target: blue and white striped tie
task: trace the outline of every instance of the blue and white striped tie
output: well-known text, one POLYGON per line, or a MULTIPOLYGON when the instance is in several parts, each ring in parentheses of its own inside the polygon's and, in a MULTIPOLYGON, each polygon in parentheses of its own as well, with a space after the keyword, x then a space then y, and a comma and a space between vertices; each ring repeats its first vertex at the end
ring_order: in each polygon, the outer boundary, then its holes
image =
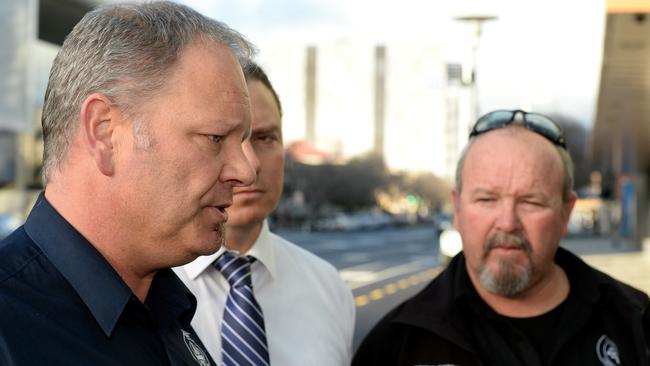
POLYGON ((240 257, 226 251, 213 264, 224 276, 231 286, 224 311, 221 330, 222 352, 222 363, 227 366, 251 366, 270 365, 263 315, 262 310, 254 297, 251 278, 250 265, 255 259, 249 256, 240 257))

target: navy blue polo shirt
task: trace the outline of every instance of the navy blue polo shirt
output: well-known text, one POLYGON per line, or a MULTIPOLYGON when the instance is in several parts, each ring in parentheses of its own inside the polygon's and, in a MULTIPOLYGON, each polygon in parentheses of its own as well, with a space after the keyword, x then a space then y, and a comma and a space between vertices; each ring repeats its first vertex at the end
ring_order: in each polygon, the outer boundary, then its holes
POLYGON ((24 225, 0 243, 0 365, 170 365, 212 365, 210 358, 189 324, 197 306, 196 299, 170 269, 161 270, 155 275, 145 302, 140 301, 101 254, 49 204, 42 193, 24 225))

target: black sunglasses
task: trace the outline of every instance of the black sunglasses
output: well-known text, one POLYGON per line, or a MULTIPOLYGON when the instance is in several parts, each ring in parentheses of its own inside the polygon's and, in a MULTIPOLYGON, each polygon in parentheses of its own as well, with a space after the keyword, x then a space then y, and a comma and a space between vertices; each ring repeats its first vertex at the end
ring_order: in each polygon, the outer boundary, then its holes
POLYGON ((526 128, 541 135, 549 140, 554 144, 566 149, 566 144, 563 131, 559 125, 549 118, 541 114, 528 112, 519 110, 499 110, 488 113, 478 119, 469 136, 470 138, 495 129, 505 127, 515 122, 515 118, 517 114, 521 114, 521 125, 526 128))

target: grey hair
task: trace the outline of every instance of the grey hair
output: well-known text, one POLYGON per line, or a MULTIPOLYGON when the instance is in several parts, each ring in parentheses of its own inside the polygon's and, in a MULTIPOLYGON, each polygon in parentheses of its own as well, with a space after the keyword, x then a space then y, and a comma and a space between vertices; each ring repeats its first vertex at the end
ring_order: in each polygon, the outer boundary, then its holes
POLYGON ((186 6, 167 1, 149 3, 115 4, 101 6, 86 14, 67 37, 53 63, 45 95, 42 117, 44 146, 43 167, 43 178, 45 182, 65 157, 72 139, 78 128, 76 121, 85 98, 92 93, 102 93, 127 116, 134 115, 140 102, 152 97, 163 87, 184 48, 195 42, 211 42, 228 47, 237 59, 241 67, 245 70, 256 51, 254 46, 239 33, 225 24, 205 16, 186 6))
MULTIPOLYGON (((562 197, 564 204, 568 203, 574 188, 574 164, 568 150, 554 144, 554 148, 558 152, 562 162, 564 173, 562 191, 562 197)), ((462 149, 457 165, 455 175, 455 188, 458 196, 460 196, 462 185, 462 173, 466 157, 470 148, 480 135, 478 135, 470 139, 466 146, 462 149)), ((504 127, 508 129, 512 127, 504 127)))

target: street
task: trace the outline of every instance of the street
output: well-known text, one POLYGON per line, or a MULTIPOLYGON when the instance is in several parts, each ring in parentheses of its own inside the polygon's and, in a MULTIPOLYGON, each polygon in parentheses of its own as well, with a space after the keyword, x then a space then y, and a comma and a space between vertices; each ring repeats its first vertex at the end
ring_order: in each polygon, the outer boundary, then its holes
MULTIPOLYGON (((432 226, 416 226, 414 227, 390 228, 376 231, 354 232, 313 233, 277 231, 280 235, 329 261, 338 269, 341 275, 353 291, 357 309, 357 317, 354 341, 355 350, 366 334, 381 317, 404 300, 420 291, 427 283, 439 273, 437 237, 432 226)), ((601 237, 570 237, 562 240, 562 246, 580 256, 589 264, 602 271, 643 291, 650 292, 650 245, 646 243, 642 252, 627 250, 623 247, 617 247, 610 239, 601 237)))
POLYGON ((357 317, 354 341, 355 349, 374 324, 385 314, 404 300, 420 291, 438 272, 438 250, 437 239, 433 226, 421 226, 390 228, 374 231, 340 232, 301 232, 277 231, 278 234, 327 260, 337 268, 343 278, 353 291, 357 309, 357 317))

